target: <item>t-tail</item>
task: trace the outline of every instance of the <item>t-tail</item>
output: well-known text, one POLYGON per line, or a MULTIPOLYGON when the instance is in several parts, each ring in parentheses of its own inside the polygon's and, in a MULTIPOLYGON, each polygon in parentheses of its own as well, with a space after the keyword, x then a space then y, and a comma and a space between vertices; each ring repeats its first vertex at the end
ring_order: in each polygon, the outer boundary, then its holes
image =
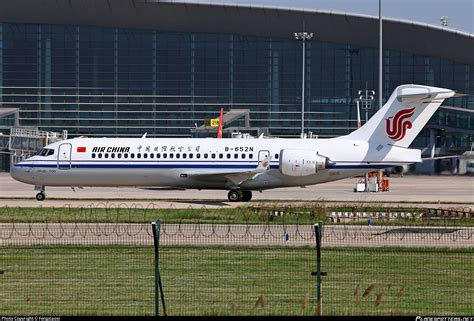
POLYGON ((455 96, 456 94, 453 90, 442 88, 411 84, 398 86, 394 91, 384 106, 360 128, 348 135, 348 138, 361 141, 365 141, 402 147, 408 147, 420 132, 445 99, 455 96))

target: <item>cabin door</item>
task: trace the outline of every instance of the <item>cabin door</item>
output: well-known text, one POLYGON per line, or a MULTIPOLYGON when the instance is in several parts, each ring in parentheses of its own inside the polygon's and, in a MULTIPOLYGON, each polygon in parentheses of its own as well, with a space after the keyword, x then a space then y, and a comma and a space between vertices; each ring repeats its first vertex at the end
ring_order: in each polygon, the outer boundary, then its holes
POLYGON ((71 144, 67 143, 66 143, 59 145, 58 154, 58 168, 60 169, 64 169, 66 170, 71 168, 71 156, 72 148, 71 144))

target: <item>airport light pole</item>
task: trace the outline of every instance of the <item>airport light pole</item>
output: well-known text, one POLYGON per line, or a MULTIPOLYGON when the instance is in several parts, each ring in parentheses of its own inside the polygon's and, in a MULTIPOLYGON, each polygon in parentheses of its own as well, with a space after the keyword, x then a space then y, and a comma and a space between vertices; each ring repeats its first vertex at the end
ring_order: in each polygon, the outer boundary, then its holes
POLYGON ((440 19, 442 27, 448 27, 448 16, 442 16, 440 19))
POLYGON ((359 97, 359 101, 362 103, 361 106, 362 109, 365 109, 366 118, 365 123, 367 123, 368 119, 368 110, 372 108, 371 107, 372 101, 374 101, 375 91, 373 90, 368 90, 367 87, 367 82, 365 91, 361 90, 358 91, 359 97))
MULTIPOLYGON (((360 108, 365 109, 366 119, 365 123, 367 123, 368 119, 368 111, 371 107, 372 101, 374 101, 375 91, 367 89, 367 81, 365 91, 361 90, 358 91, 359 97, 359 102, 360 100, 362 106, 360 108)), ((369 179, 368 174, 367 172, 364 176, 365 182, 365 192, 369 192, 369 179)))
POLYGON ((382 79, 383 75, 382 71, 383 65, 383 50, 382 41, 383 37, 382 30, 382 0, 379 0, 379 98, 378 96, 379 104, 379 109, 382 108, 382 100, 383 96, 382 85, 382 79))
POLYGON ((311 39, 313 37, 313 33, 304 31, 302 32, 295 32, 294 35, 296 40, 302 40, 302 88, 301 109, 301 137, 305 136, 304 135, 304 114, 305 82, 305 45, 306 41, 311 39))

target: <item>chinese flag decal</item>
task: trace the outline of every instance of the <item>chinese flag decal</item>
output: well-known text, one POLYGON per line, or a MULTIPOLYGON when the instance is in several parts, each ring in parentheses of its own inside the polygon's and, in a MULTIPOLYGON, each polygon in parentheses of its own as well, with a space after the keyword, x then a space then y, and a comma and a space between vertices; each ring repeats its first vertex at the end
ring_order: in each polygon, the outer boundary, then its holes
POLYGON ((86 152, 86 147, 77 147, 77 151, 78 153, 82 153, 86 152))

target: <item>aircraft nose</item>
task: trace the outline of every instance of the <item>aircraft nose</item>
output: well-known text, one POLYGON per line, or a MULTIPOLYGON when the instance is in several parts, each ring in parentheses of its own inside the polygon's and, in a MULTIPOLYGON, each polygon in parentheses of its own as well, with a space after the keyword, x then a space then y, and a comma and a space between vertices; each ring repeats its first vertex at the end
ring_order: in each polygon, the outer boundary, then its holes
POLYGON ((26 177, 28 172, 28 168, 24 167, 21 161, 19 163, 12 165, 10 169, 10 173, 11 177, 18 181, 22 182, 26 182, 26 177))

